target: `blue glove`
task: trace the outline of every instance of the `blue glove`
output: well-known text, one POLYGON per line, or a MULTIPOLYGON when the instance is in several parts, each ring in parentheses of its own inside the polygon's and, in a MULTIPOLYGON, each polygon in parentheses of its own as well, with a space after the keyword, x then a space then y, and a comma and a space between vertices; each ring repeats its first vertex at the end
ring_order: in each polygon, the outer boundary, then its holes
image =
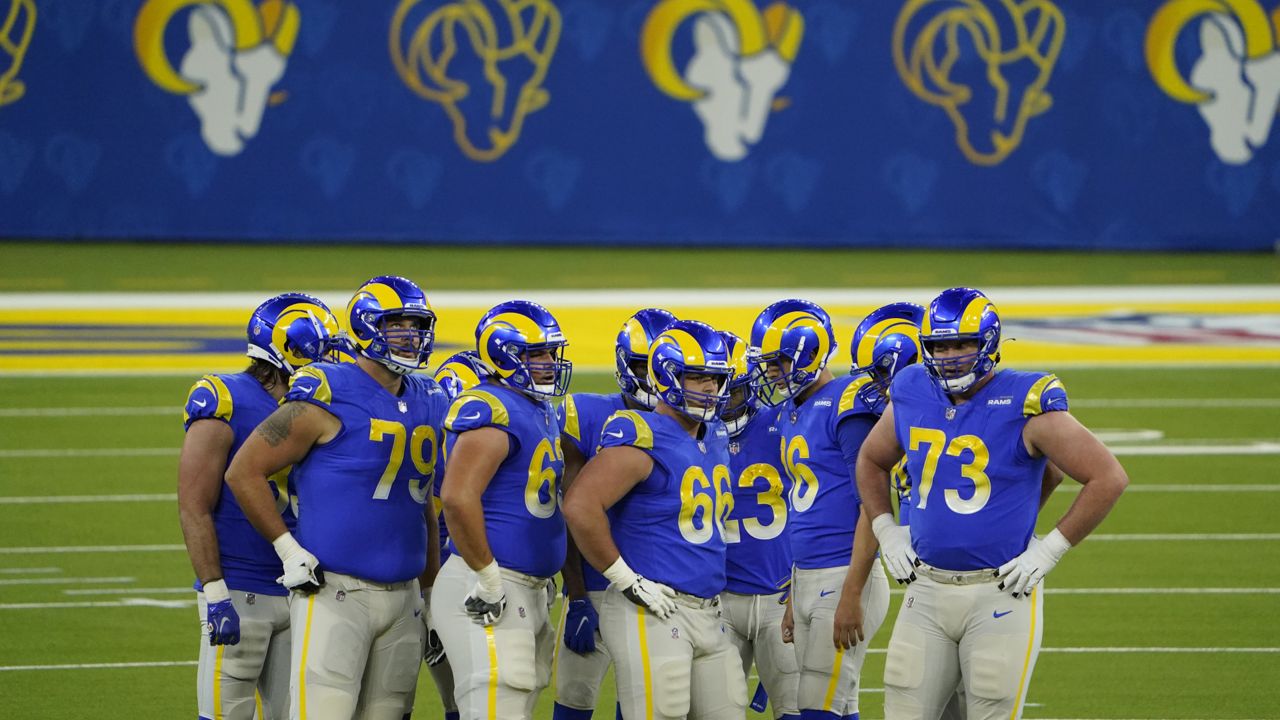
POLYGON ((203 584, 207 605, 206 620, 210 645, 236 645, 240 639, 240 619, 233 605, 224 581, 220 579, 203 584))
POLYGON ((569 605, 567 613, 564 639, 565 645, 573 652, 584 655, 595 651, 595 637, 599 624, 599 615, 589 599, 585 599, 569 600, 569 605))

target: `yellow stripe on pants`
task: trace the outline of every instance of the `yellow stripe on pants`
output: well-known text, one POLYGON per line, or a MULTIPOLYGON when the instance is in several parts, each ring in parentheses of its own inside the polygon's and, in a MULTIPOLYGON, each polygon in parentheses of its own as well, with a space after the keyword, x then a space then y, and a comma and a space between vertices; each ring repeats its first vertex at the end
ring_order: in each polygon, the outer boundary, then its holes
POLYGON ((223 715, 221 705, 221 676, 222 672, 221 668, 225 649, 224 645, 217 645, 212 691, 214 720, 222 720, 223 715))
POLYGON ((306 686, 307 658, 308 653, 313 612, 316 595, 308 597, 306 620, 300 661, 299 678, 299 711, 301 720, 307 720, 306 686))
POLYGON ((647 633, 645 619, 645 609, 637 606, 638 628, 638 647, 641 659, 645 704, 645 720, 652 720, 653 716, 652 681, 647 642, 647 633))
POLYGON ((493 627, 487 625, 484 629, 488 648, 489 662, 490 666, 488 692, 488 703, 489 707, 488 714, 489 720, 496 720, 497 716, 498 666, 498 660, 496 646, 496 640, 493 627))
POLYGON ((840 676, 844 649, 837 649, 830 679, 823 705, 823 711, 830 712, 832 707, 840 676))
POLYGON ((1021 675, 1010 718, 1016 720, 1026 684, 1028 670, 1032 656, 1035 640, 1036 618, 1035 610, 1036 606, 1038 587, 1034 587, 1030 599, 1031 613, 1028 646, 1021 675))

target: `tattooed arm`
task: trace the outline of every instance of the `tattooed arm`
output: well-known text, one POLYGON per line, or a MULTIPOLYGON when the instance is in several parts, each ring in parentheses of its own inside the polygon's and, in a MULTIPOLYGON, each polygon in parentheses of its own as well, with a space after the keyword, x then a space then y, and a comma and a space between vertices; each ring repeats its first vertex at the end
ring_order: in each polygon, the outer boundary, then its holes
POLYGON ((228 469, 225 478, 246 516, 262 536, 272 541, 285 533, 286 529, 268 483, 268 478, 305 457, 314 445, 328 442, 340 431, 340 422, 335 416, 317 406, 302 401, 291 401, 283 404, 258 426, 237 452, 228 469))

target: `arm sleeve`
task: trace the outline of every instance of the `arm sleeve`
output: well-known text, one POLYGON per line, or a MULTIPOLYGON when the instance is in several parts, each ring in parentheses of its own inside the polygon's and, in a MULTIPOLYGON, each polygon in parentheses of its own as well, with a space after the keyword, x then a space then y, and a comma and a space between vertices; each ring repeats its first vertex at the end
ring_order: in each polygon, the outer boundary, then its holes
POLYGON ((854 486, 855 497, 857 495, 855 470, 857 459, 861 446, 876 423, 877 417, 867 414, 848 415, 841 419, 837 425, 837 437, 843 459, 847 467, 850 481, 854 486))

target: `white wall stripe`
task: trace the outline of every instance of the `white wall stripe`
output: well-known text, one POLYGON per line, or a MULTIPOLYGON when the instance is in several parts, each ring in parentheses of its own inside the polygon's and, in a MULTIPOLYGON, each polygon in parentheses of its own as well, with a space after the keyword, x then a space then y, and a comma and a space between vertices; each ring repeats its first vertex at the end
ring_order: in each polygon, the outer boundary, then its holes
POLYGON ((0 496, 0 505, 11 504, 63 504, 88 503, 154 502, 176 502, 176 493, 159 493, 156 494, 83 495, 45 496, 0 496))

